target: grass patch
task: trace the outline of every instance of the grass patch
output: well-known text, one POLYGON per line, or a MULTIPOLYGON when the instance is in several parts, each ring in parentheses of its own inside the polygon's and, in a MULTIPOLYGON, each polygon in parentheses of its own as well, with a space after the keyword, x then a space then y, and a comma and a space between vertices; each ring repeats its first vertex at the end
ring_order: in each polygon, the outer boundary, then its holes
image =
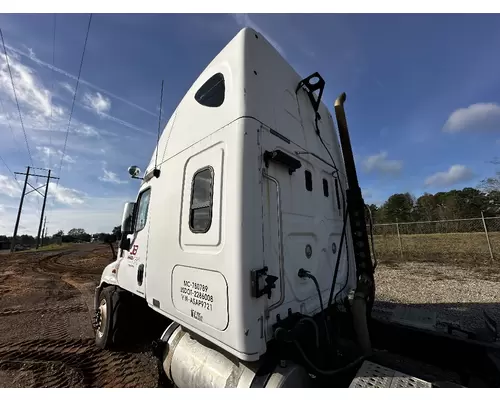
POLYGON ((22 252, 32 252, 51 251, 58 250, 67 248, 75 244, 73 243, 64 243, 60 245, 58 244, 51 244, 46 246, 40 247, 38 248, 40 249, 35 249, 35 248, 24 251, 19 251, 22 252))
MULTIPOLYGON (((462 262, 491 263, 491 259, 485 233, 442 233, 440 234, 412 234, 400 236, 401 245, 397 235, 375 235, 374 240, 375 248, 378 258, 382 260, 395 260, 416 261, 439 262, 462 262)), ((494 232, 489 234, 490 241, 494 258, 500 260, 500 232, 494 232)))

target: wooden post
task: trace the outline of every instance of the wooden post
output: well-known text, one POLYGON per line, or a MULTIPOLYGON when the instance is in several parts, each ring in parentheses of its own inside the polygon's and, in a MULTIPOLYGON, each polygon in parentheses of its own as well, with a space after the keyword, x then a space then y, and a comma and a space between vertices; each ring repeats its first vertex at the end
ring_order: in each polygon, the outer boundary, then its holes
POLYGON ((493 257, 492 249, 488 233, 487 226, 485 222, 484 214, 485 213, 481 212, 481 216, 485 233, 489 251, 490 253, 491 260, 494 260, 494 255, 493 257))
POLYGON ((403 259, 403 255, 402 242, 401 236, 400 234, 398 221, 396 218, 396 226, 398 239, 399 245, 399 247, 401 259, 403 259))

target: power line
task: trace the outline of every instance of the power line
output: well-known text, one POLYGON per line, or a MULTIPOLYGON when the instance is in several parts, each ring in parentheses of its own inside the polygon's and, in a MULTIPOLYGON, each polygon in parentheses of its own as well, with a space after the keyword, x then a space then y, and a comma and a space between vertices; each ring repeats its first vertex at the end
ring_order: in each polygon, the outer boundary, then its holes
POLYGON ((75 104, 76 102, 76 98, 83 64, 88 38, 93 14, 91 12, 89 18, 86 35, 80 64, 79 71, 77 78, 74 95, 71 108, 65 140, 59 168, 59 176, 61 172, 62 164, 64 159, 69 131, 75 104))
POLYGON ((0 154, 0 159, 5 166, 8 170, 13 176, 15 179, 16 183, 20 186, 20 183, 18 182, 16 177, 14 173, 8 165, 1 155, 0 154))
MULTIPOLYGON (((56 32, 56 22, 57 14, 54 14, 53 25, 53 46, 52 65, 55 65, 55 54, 56 32)), ((52 148, 52 130, 51 132, 53 121, 53 102, 51 98, 50 110, 49 133, 49 143, 51 150, 52 148)), ((51 87, 51 93, 53 93, 54 89, 53 69, 52 71, 51 69, 51 78, 52 82, 51 87)), ((51 152, 49 151, 48 158, 48 162, 50 168, 51 166, 51 152)))
MULTIPOLYGON (((7 123, 12 134, 14 142, 19 152, 20 151, 21 151, 20 147, 13 129, 11 123, 10 124, 10 119, 11 118, 6 118, 7 123)), ((7 117, 8 117, 7 113, 4 106, 3 102, 0 97, 0 108, 2 109, 2 113, 7 117)))
MULTIPOLYGON (((50 169, 52 167, 51 163, 52 147, 52 136, 53 114, 53 103, 51 99, 50 111, 49 132, 49 142, 50 150, 48 156, 48 165, 50 169)), ((52 65, 55 65, 55 61, 56 39, 56 28, 57 14, 54 13, 53 20, 53 48, 52 61, 52 65)), ((54 93, 54 72, 55 71, 51 70, 51 78, 52 82, 51 87, 51 92, 54 93)), ((47 214, 49 216, 52 212, 52 208, 53 202, 49 202, 47 214)))
POLYGON ((5 46, 4 38, 2 30, 0 28, 0 34, 6 59, 6 61, 14 94, 15 99, 16 103, 23 132, 31 164, 33 167, 33 160, 31 154, 25 129, 19 104, 12 74, 9 61, 8 58, 7 50, 5 46))

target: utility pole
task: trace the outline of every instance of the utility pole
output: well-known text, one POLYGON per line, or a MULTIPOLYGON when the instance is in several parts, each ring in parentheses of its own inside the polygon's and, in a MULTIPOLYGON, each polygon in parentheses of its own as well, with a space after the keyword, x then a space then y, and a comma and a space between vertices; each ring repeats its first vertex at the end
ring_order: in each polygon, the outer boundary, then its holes
POLYGON ((47 217, 45 215, 44 220, 44 224, 42 233, 41 242, 40 246, 43 247, 44 243, 44 240, 46 237, 47 232, 46 227, 46 221, 47 217))
POLYGON ((11 245, 11 252, 14 252, 16 238, 22 209, 23 204, 26 191, 26 187, 28 182, 28 178, 30 173, 30 167, 28 166, 27 168, 25 180, 21 196, 18 212, 16 221, 12 240, 11 245))
POLYGON ((30 167, 28 165, 26 173, 15 172, 14 174, 25 175, 25 180, 20 202, 19 208, 13 235, 11 246, 11 252, 14 251, 17 234, 24 201, 24 197, 31 193, 36 191, 39 194, 44 198, 40 219, 40 221, 36 243, 37 250, 39 246, 42 225, 44 214, 50 179, 59 179, 59 178, 51 176, 51 171, 52 170, 48 169, 48 175, 40 175, 31 173, 31 169, 47 170, 47 169, 30 167), (36 188, 29 183, 29 177, 31 176, 43 178, 47 178, 46 184, 36 188), (25 191, 28 184, 32 189, 28 192, 25 191), (45 188, 43 195, 39 190, 39 189, 45 188))
POLYGON ((43 220, 45 209, 48 191, 50 179, 51 179, 51 171, 49 168, 48 172, 46 184, 45 186, 44 197, 41 214, 40 219, 39 227, 37 237, 36 245, 36 249, 38 249, 39 248, 40 238, 42 228, 43 220))

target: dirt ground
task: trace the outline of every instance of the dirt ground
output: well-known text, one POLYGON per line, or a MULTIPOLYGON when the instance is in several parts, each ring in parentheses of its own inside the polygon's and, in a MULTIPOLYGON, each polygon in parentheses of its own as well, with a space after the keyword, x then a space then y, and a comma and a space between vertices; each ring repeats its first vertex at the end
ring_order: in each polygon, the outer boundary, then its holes
MULTIPOLYGON (((164 378, 159 369, 157 359, 147 347, 144 351, 112 352, 105 351, 95 347, 91 323, 94 289, 98 282, 103 268, 112 260, 112 253, 108 245, 78 244, 52 251, 47 251, 0 254, 0 387, 166 387, 164 378)), ((414 262, 410 263, 381 263, 376 272, 377 298, 374 313, 375 318, 392 318, 394 309, 399 306, 424 309, 437 313, 437 319, 453 322, 468 330, 479 328, 484 325, 483 310, 487 312, 500 323, 500 292, 496 289, 500 278, 500 269, 414 262)))
POLYGON ((91 322, 94 290, 103 269, 111 260, 111 251, 108 245, 79 244, 56 251, 48 251, 0 254, 0 387, 159 387, 161 381, 157 360, 148 348, 142 352, 110 352, 99 349, 94 344, 91 322))

